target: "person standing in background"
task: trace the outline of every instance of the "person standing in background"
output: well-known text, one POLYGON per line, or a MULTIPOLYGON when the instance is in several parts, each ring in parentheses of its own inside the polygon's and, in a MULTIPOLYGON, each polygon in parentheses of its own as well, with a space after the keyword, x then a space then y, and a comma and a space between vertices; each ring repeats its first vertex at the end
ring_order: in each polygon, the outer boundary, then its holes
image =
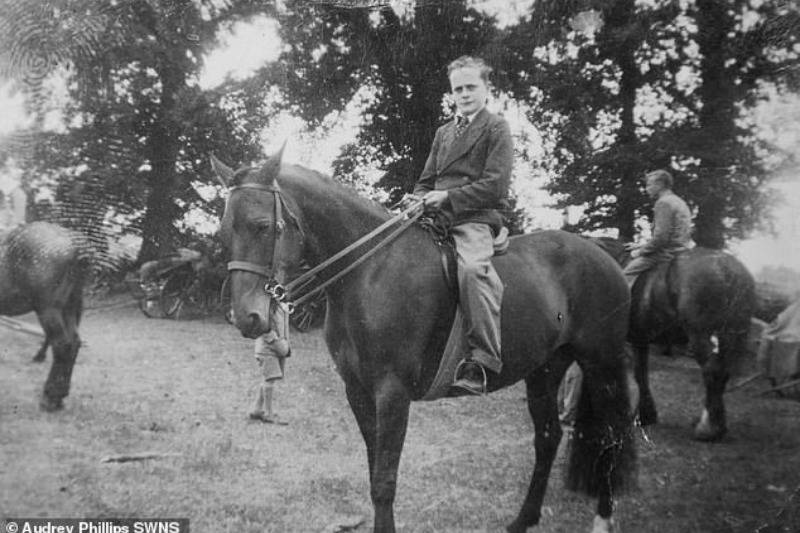
POLYGON ((273 401, 276 385, 282 381, 284 377, 285 359, 290 356, 288 311, 285 304, 272 303, 278 306, 271 318, 271 326, 270 331, 256 338, 254 346, 254 355, 259 365, 263 380, 259 385, 257 395, 252 409, 249 414, 250 419, 272 424, 287 425, 287 421, 279 417, 275 412, 273 406, 273 401))

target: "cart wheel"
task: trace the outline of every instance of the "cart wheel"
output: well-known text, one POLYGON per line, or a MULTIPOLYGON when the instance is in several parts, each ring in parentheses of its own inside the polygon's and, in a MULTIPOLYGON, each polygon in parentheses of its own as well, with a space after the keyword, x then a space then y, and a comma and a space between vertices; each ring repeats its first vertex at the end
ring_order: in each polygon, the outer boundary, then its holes
POLYGON ((176 318, 181 308, 184 304, 185 292, 187 281, 184 276, 178 275, 174 275, 169 277, 162 288, 159 301, 162 312, 167 317, 172 318, 176 318))
POLYGON ((137 303, 138 307, 143 314, 149 318, 159 318, 163 317, 163 312, 160 306, 159 298, 160 288, 158 284, 154 282, 138 282, 137 286, 138 290, 137 296, 137 303))
POLYGON ((142 313, 149 318, 160 318, 163 316, 163 312, 161 308, 157 299, 142 298, 138 300, 138 306, 142 313))

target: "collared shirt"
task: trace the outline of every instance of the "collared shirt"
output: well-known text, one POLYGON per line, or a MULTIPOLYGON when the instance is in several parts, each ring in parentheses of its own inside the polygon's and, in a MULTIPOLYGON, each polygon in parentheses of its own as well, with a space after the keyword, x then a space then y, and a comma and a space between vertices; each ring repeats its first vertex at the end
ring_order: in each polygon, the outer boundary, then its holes
POLYGON ((472 122, 476 115, 482 111, 483 107, 480 108, 480 109, 475 112, 468 115, 459 114, 457 113, 455 117, 456 122, 458 122, 458 120, 461 116, 467 120, 467 125, 468 125, 472 122))

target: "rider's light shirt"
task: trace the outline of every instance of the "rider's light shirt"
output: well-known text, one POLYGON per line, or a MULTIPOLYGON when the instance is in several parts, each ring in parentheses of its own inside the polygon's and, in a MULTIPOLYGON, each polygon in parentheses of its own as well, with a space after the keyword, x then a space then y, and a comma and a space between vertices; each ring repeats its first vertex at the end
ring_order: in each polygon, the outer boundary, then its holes
POLYGON ((673 251, 683 250, 691 247, 691 231, 692 227, 691 218, 691 212, 685 201, 668 189, 659 197, 654 206, 654 221, 653 236, 641 249, 641 255, 648 255, 662 250, 673 251))

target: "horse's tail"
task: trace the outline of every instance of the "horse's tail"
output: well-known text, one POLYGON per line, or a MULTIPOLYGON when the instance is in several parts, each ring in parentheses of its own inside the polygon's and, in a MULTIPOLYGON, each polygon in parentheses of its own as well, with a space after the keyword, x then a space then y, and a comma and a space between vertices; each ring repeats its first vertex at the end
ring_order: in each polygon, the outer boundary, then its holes
POLYGON ((724 308, 722 320, 716 331, 718 342, 718 348, 726 363, 729 371, 734 374, 742 374, 753 356, 755 355, 748 353, 748 341, 751 331, 752 318, 756 315, 757 301, 754 277, 739 260, 732 256, 727 256, 723 272, 724 282, 727 296, 724 308))
POLYGON ((584 378, 580 398, 576 412, 575 424, 569 442, 569 455, 565 481, 567 489, 584 493, 593 497, 604 494, 613 495, 623 492, 635 485, 636 465, 632 397, 639 395, 628 363, 621 357, 610 365, 597 365, 590 363, 584 365, 584 378))

